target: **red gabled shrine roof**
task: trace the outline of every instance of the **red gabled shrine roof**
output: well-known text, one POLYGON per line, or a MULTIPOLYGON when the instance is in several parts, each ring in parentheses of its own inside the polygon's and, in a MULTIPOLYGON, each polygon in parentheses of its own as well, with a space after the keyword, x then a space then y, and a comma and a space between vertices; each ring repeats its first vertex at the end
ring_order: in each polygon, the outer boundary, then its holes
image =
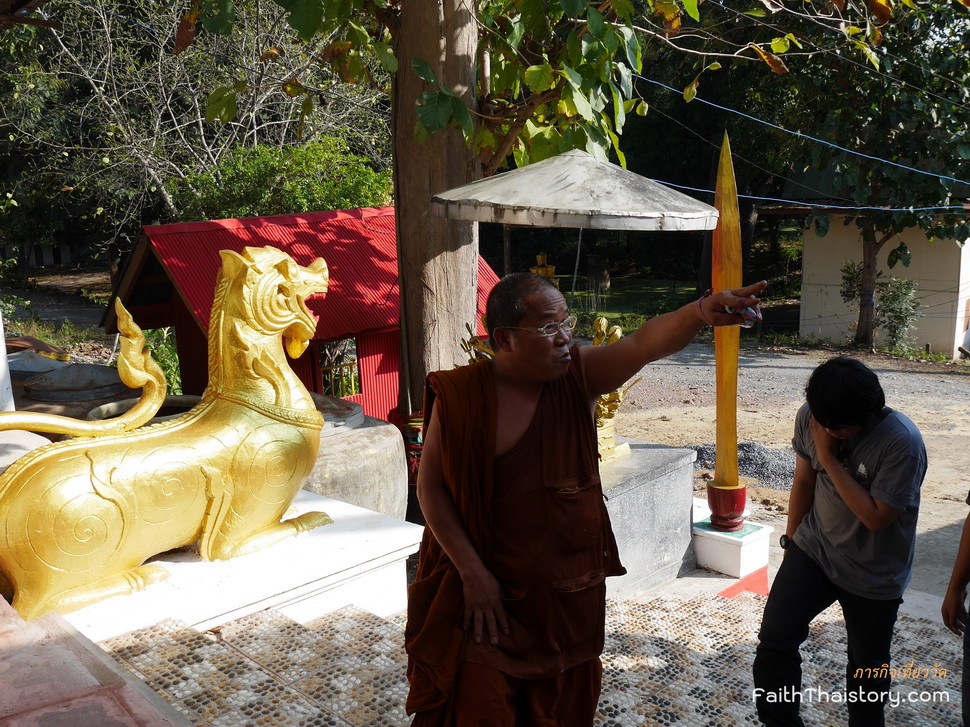
MULTIPOLYGON (((348 338, 364 332, 399 327, 400 309, 394 207, 383 207, 275 216, 149 226, 142 228, 155 254, 203 331, 207 330, 214 294, 216 274, 221 264, 220 250, 242 251, 244 247, 275 246, 287 252, 299 265, 306 266, 319 256, 326 260, 330 276, 327 296, 315 296, 307 301, 308 306, 319 318, 315 339, 324 341, 348 338)), ((499 278, 479 256, 478 312, 483 313, 487 295, 499 278)))

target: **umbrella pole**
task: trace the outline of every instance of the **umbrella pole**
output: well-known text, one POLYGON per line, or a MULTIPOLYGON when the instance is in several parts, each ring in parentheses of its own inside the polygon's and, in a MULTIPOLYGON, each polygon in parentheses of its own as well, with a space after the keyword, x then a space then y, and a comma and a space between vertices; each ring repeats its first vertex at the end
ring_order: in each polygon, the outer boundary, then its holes
POLYGON ((511 269, 510 234, 510 225, 506 223, 507 224, 503 224, 503 255, 504 275, 508 275, 512 272, 511 269))
POLYGON ((576 257, 574 268, 574 273, 573 277, 571 294, 569 307, 572 312, 574 309, 574 302, 576 289, 576 285, 578 274, 578 270, 580 258, 582 235, 583 228, 579 228, 579 232, 576 257))

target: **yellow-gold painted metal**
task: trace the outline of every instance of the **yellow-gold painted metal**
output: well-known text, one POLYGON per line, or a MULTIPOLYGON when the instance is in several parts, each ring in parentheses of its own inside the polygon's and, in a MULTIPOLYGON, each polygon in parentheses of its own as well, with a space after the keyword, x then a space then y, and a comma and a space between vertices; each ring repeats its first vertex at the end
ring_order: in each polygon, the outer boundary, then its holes
POLYGON ((134 430, 153 417, 165 398, 165 377, 144 346, 143 335, 119 302, 116 308, 124 338, 118 369, 126 385, 144 388, 139 404, 122 416, 97 423, 29 413, 0 414, 0 430, 21 429, 69 434, 75 438, 40 447, 20 458, 0 476, 0 589, 24 618, 32 619, 52 611, 65 613, 114 595, 127 594, 168 576, 164 568, 144 561, 161 552, 196 543, 203 560, 225 559, 257 550, 293 535, 333 522, 324 512, 312 512, 280 522, 317 458, 323 420, 309 393, 287 363, 283 347, 292 358, 303 354, 314 333, 317 319, 304 304, 308 296, 326 293, 329 272, 322 258, 303 268, 276 247, 246 248, 242 255, 224 250, 210 322, 208 351, 209 383, 200 403, 180 418, 134 430))
MULTIPOLYGON (((714 329, 716 373, 716 455, 714 481, 710 485, 716 488, 740 488, 738 472, 737 443, 737 391, 740 328, 736 326, 720 326, 714 329)), ((712 262, 712 283, 714 290, 741 288, 741 256, 740 225, 736 184, 728 136, 725 132, 721 149, 715 194, 715 206, 719 212, 718 223, 713 233, 712 262)))

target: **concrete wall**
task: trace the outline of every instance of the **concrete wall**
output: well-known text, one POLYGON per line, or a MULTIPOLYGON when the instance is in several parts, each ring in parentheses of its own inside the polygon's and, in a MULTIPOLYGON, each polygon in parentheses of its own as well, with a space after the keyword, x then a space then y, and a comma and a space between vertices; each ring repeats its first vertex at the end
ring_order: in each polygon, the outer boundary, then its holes
MULTIPOLYGON (((953 357, 958 356, 957 347, 963 344, 970 294, 970 244, 961 248, 952 240, 928 241, 920 230, 911 230, 887 242, 878 255, 878 268, 887 277, 907 278, 918 283, 917 294, 923 315, 912 332, 911 346, 922 348, 929 343, 931 351, 945 353, 953 357), (912 262, 908 268, 898 264, 890 271, 887 261, 888 253, 904 240, 912 253, 912 262)), ((828 234, 820 239, 813 229, 806 230, 804 238, 802 294, 800 313, 800 336, 810 336, 843 342, 854 336, 858 310, 844 303, 840 298, 841 266, 847 261, 859 262, 862 258, 862 244, 855 224, 843 225, 841 217, 833 216, 828 234)), ((877 346, 885 337, 877 330, 877 346)))
POLYGON ((696 458, 696 451, 628 440, 631 454, 602 463, 600 470, 602 483, 621 561, 627 570, 627 575, 607 579, 608 597, 629 599, 636 598, 652 588, 696 567, 696 559, 692 543, 693 463, 696 458))
POLYGON ((408 481, 407 466, 403 437, 396 426, 375 418, 364 417, 361 426, 347 426, 323 432, 316 464, 302 486, 305 490, 402 520, 407 513, 408 481))

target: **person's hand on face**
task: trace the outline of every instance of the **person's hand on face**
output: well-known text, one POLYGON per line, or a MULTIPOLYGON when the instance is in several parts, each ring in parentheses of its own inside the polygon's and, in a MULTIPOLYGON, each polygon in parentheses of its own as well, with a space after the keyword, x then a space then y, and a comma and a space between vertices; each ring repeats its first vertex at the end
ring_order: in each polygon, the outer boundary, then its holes
POLYGON ((820 462, 823 462, 837 456, 838 446, 838 440, 829 430, 824 427, 811 415, 809 423, 810 429, 820 462))

